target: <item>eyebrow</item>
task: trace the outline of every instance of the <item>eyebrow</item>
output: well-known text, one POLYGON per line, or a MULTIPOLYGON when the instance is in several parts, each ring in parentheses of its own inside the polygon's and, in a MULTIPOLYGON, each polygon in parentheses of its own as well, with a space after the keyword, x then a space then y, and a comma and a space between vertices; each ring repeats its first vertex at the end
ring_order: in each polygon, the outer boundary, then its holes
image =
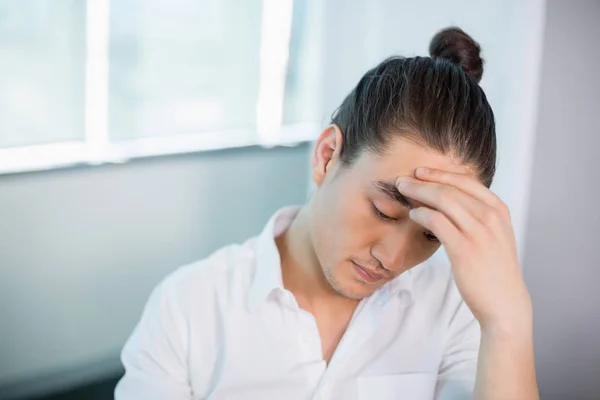
POLYGON ((405 196, 399 192, 397 188, 393 182, 383 181, 375 181, 374 185, 379 191, 387 196, 391 199, 410 209, 417 208, 416 204, 410 200, 405 196))

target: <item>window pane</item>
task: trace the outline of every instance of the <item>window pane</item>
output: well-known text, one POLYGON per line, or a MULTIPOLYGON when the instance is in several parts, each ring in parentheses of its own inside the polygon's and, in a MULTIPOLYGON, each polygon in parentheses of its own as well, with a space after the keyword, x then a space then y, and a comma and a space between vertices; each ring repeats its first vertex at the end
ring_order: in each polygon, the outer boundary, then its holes
POLYGON ((254 126, 258 88, 261 9, 261 0, 120 0, 111 2, 109 102, 111 140, 159 136, 254 126))
POLYGON ((319 7, 323 6, 322 0, 294 0, 292 28, 290 43, 283 118, 283 123, 308 122, 322 122, 322 106, 319 101, 320 97, 318 92, 319 86, 319 79, 322 69, 319 55, 321 50, 319 46, 322 41, 320 30, 319 7))
POLYGON ((2 0, 0 4, 0 94, 0 147, 9 147, 84 139, 84 134, 85 2, 78 0, 2 0))

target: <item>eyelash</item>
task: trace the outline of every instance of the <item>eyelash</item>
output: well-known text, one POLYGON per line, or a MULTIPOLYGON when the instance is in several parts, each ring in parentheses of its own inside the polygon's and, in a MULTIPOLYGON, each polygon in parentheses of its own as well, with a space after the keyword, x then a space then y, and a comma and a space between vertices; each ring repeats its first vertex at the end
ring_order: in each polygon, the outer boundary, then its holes
POLYGON ((425 236, 428 241, 432 242, 439 243, 439 239, 434 235, 430 233, 424 233, 425 236))
POLYGON ((376 207, 374 203, 372 203, 372 207, 374 212, 377 217, 384 221, 389 221, 396 220, 393 218, 388 216, 382 212, 376 207))
MULTIPOLYGON (((372 207, 373 211, 378 218, 386 222, 387 222, 395 220, 397 219, 390 217, 382 212, 376 207, 374 203, 372 203, 372 207)), ((434 235, 430 233, 426 232, 425 231, 424 235, 427 240, 431 242, 439 242, 439 239, 434 235)))

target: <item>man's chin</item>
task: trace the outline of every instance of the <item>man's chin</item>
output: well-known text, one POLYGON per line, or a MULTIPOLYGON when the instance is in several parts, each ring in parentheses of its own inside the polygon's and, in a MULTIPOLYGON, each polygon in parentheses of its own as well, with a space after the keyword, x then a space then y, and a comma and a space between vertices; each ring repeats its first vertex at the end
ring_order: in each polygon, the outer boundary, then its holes
POLYGON ((342 287, 336 288, 335 286, 334 289, 337 293, 346 298, 353 300, 361 300, 369 296, 376 291, 379 287, 368 286, 360 284, 358 285, 355 284, 351 286, 349 285, 342 287))
POLYGON ((339 294, 339 295, 348 299, 359 301, 369 296, 382 286, 380 285, 372 285, 347 276, 342 277, 325 273, 325 278, 334 291, 339 294))

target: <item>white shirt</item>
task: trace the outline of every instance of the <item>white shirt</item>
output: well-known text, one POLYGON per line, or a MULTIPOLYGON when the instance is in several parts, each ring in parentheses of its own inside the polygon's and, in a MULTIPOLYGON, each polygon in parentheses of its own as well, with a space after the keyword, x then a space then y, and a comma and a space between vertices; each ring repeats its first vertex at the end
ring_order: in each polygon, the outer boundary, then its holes
POLYGON ((166 278, 152 293, 140 321, 123 349, 122 361, 127 371, 115 389, 115 400, 202 399, 286 400, 329 399, 351 400, 424 399, 470 399, 473 390, 481 329, 457 292, 448 263, 425 262, 404 273, 361 301, 329 364, 323 360, 319 334, 314 317, 299 307, 292 293, 283 287, 279 254, 274 239, 288 227, 297 213, 298 208, 286 208, 275 214, 259 236, 239 245, 232 245, 221 249, 206 259, 179 269, 166 278))

